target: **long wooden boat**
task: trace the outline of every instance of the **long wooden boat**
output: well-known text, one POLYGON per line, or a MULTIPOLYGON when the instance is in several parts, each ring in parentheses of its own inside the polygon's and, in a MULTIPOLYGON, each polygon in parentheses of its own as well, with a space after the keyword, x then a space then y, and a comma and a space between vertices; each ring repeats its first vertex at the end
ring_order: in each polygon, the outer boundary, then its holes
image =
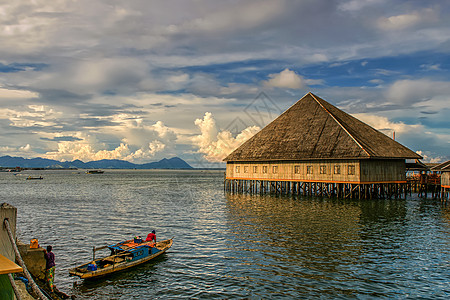
POLYGON ((41 180, 44 178, 41 176, 38 177, 34 176, 29 176, 25 179, 28 180, 41 180))
POLYGON ((102 174, 105 172, 102 170, 90 170, 86 171, 86 174, 102 174))
POLYGON ((89 279, 101 277, 130 268, 147 262, 159 256, 167 251, 173 245, 173 238, 155 243, 153 242, 141 242, 141 240, 128 240, 117 244, 95 248, 94 249, 94 255, 92 261, 70 269, 68 273, 72 276, 77 276, 83 279, 89 279), (95 259, 95 251, 97 251, 108 247, 111 251, 111 255, 97 259, 95 259))

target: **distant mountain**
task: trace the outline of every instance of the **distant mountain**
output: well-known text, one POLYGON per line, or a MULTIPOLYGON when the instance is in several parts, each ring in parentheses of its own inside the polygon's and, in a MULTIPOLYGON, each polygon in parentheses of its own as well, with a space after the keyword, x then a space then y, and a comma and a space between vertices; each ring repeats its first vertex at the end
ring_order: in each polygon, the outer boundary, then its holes
POLYGON ((176 157, 168 159, 165 158, 159 161, 145 164, 135 164, 127 161, 119 160, 106 160, 92 161, 85 163, 79 160, 75 160, 71 162, 60 162, 60 161, 42 158, 38 158, 28 159, 20 157, 2 156, 4 157, 0 157, 0 167, 9 168, 21 167, 22 168, 62 168, 97 169, 193 169, 190 165, 180 158, 176 157))

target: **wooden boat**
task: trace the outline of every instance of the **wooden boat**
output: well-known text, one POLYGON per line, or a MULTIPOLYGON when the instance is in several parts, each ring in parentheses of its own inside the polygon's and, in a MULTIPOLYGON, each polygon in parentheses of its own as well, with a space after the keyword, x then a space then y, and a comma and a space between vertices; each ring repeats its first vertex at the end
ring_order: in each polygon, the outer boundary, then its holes
POLYGON ((105 172, 102 170, 90 170, 86 171, 86 174, 102 174, 105 172))
POLYGON ((142 242, 142 240, 128 240, 117 244, 95 248, 93 250, 93 260, 90 262, 68 270, 71 276, 77 276, 83 279, 91 279, 101 277, 143 264, 159 256, 167 251, 173 245, 173 238, 155 243, 153 242, 142 242), (95 252, 107 248, 111 249, 111 255, 97 259, 95 259, 95 252))
POLYGON ((28 180, 41 180, 44 178, 41 176, 37 177, 29 176, 25 179, 28 180))

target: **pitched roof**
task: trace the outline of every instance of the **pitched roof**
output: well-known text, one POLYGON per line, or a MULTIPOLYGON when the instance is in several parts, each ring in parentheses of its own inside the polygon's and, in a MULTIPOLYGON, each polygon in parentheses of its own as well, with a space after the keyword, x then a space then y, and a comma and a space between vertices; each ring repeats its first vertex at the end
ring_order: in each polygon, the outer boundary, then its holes
POLYGON ((406 161, 405 164, 406 170, 409 171, 428 171, 430 170, 430 166, 421 162, 421 161, 417 159, 413 162, 406 161))
POLYGON ((311 93, 308 93, 301 99, 255 135, 226 157, 223 161, 259 161, 282 160, 329 159, 351 159, 384 158, 419 159, 423 157, 414 152, 378 131, 311 93))
POLYGON ((446 161, 446 162, 439 164, 431 168, 432 171, 450 171, 450 161, 446 161))

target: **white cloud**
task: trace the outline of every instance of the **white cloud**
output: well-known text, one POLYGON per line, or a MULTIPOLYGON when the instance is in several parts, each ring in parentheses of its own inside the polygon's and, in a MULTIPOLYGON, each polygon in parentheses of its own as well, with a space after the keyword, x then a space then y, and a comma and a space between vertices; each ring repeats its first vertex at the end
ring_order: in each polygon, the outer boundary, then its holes
POLYGON ((235 137, 232 136, 231 132, 227 131, 220 131, 218 130, 214 119, 211 113, 206 112, 203 119, 196 119, 195 123, 201 131, 201 135, 195 136, 193 139, 194 144, 199 148, 198 152, 203 153, 205 159, 211 162, 220 162, 230 153, 255 134, 261 129, 256 126, 247 127, 235 137))
POLYGON ((285 10, 286 5, 284 0, 273 2, 275 1, 266 0, 262 1, 249 1, 226 7, 212 11, 197 18, 181 23, 178 25, 170 24, 166 29, 168 34, 191 34, 197 32, 203 32, 205 33, 212 32, 216 34, 219 32, 226 32, 254 28, 270 20, 279 16, 285 10))
MULTIPOLYGON (((426 158, 424 155, 424 161, 431 162, 443 160, 442 154, 436 154, 441 152, 450 150, 450 134, 437 134, 429 131, 428 128, 421 124, 407 124, 403 122, 393 122, 386 117, 368 114, 352 114, 357 118, 390 137, 393 138, 395 131, 395 140, 420 154, 425 152, 426 158)), ((446 157, 450 158, 450 154, 446 157)))
POLYGON ((376 129, 381 131, 392 138, 392 133, 395 132, 399 134, 410 132, 424 131, 424 127, 421 125, 408 125, 402 122, 392 122, 386 117, 368 114, 352 114, 357 118, 362 121, 368 124, 376 129))
POLYGON ((21 90, 4 88, 0 87, 0 100, 3 99, 28 99, 40 97, 38 93, 25 90, 21 90))
POLYGON ((424 162, 433 163, 442 163, 448 160, 448 157, 441 156, 437 156, 435 157, 430 155, 433 155, 429 152, 431 151, 419 151, 421 150, 415 152, 423 157, 422 161, 424 162))
POLYGON ((414 14, 406 14, 388 17, 389 18, 381 18, 378 23, 379 27, 385 30, 398 30, 406 28, 414 25, 420 22, 420 16, 416 13, 414 14))
POLYGON ((265 86, 272 87, 283 88, 296 89, 300 89, 305 87, 305 82, 302 76, 299 75, 292 71, 287 68, 286 69, 279 73, 270 74, 268 75, 270 79, 266 81, 263 82, 265 86))
POLYGON ((39 105, 29 105, 23 109, 4 109, 0 108, 0 119, 8 119, 11 126, 20 127, 32 127, 36 126, 43 127, 51 127, 57 125, 56 120, 62 117, 62 113, 55 110, 47 106, 39 105))
POLYGON ((433 81, 429 79, 407 79, 403 80, 399 80, 395 82, 387 89, 386 94, 387 100, 397 104, 412 104, 419 103, 423 104, 426 101, 430 101, 430 99, 443 98, 445 103, 441 103, 442 107, 434 107, 437 108, 441 108, 448 107, 448 103, 450 102, 450 86, 449 82, 441 81, 433 81))
POLYGON ((413 12, 408 14, 404 14, 396 15, 388 17, 383 17, 378 20, 378 25, 380 29, 387 30, 400 30, 415 26, 416 25, 423 22, 428 22, 432 21, 436 19, 436 14, 432 9, 428 8, 420 11, 413 12))
POLYGON ((30 145, 28 144, 19 148, 19 151, 24 152, 30 152, 32 150, 30 145))
MULTIPOLYGON (((79 159, 83 161, 88 161, 104 159, 115 159, 126 160, 137 163, 145 163, 158 158, 163 158, 169 155, 175 155, 174 149, 177 137, 174 131, 166 126, 160 120, 152 125, 146 125, 143 119, 137 118, 123 113, 112 117, 111 121, 116 124, 115 126, 97 127, 94 132, 87 134, 81 131, 72 133, 71 136, 77 139, 74 141, 59 141, 55 140, 57 150, 46 152, 45 157, 58 160, 70 160, 79 159), (105 142, 99 142, 106 138, 111 141, 116 141, 117 146, 112 149, 105 142)), ((46 138, 51 139, 51 137, 48 133, 46 138)), ((111 142, 108 144, 115 144, 111 142)))
POLYGON ((424 64, 420 65, 421 68, 427 71, 437 71, 441 70, 441 65, 439 64, 424 64))
POLYGON ((45 155, 46 158, 58 160, 63 161, 70 161, 78 159, 86 162, 89 161, 105 159, 122 159, 130 154, 129 146, 122 143, 119 146, 112 150, 99 150, 95 149, 100 146, 98 142, 94 137, 90 136, 86 136, 83 141, 63 141, 58 143, 58 147, 57 151, 47 152, 45 155))
POLYGON ((368 6, 375 4, 378 4, 382 1, 378 0, 349 0, 347 1, 340 1, 342 2, 338 4, 338 9, 344 11, 358 11, 368 6))
POLYGON ((1 146, 0 149, 0 154, 1 156, 5 155, 16 156, 31 157, 35 156, 33 152, 33 150, 30 144, 25 144, 27 145, 17 147, 7 146, 1 146))

